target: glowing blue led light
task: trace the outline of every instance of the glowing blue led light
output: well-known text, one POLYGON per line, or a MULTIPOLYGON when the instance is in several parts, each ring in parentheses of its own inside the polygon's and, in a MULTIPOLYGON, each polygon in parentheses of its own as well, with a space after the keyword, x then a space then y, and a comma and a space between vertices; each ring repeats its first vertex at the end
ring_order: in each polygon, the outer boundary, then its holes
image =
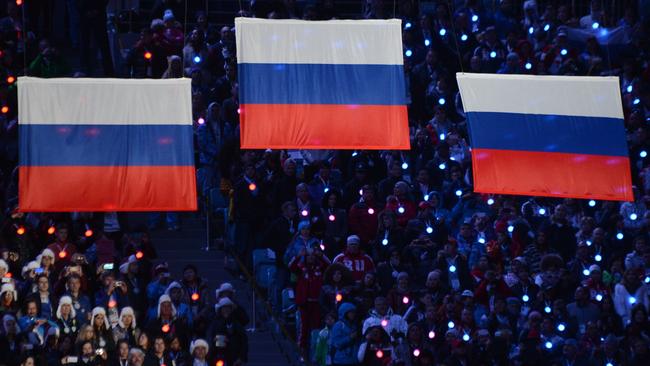
POLYGON ((638 216, 636 213, 631 213, 629 216, 630 220, 634 221, 637 220, 638 216))
POLYGON ((507 228, 507 230, 510 234, 511 233, 514 231, 514 227, 513 225, 509 225, 507 228))
POLYGON ((354 157, 358 155, 357 151, 355 151, 352 153, 352 157, 354 157))
POLYGON ((639 155, 642 159, 643 158, 647 157, 647 151, 643 150, 639 153, 639 155))
POLYGON ((489 205, 493 205, 494 203, 494 199, 490 198, 487 200, 487 204, 489 205))
POLYGON ((406 24, 405 22, 404 29, 408 29, 412 27, 412 24, 409 22, 407 22, 406 24))
POLYGON ((444 105, 446 102, 445 98, 440 97, 438 101, 439 105, 444 105))
POLYGON ((441 28, 439 31, 440 36, 445 36, 447 32, 445 28, 441 28))
POLYGON ((324 188, 324 193, 328 193, 329 192, 329 188, 327 187, 324 188))
POLYGON ((430 41, 429 39, 425 39, 424 41, 424 45, 428 47, 430 45, 430 41))
POLYGON ((558 331, 563 332, 565 331, 566 327, 563 323, 559 323, 557 327, 558 331))
POLYGON ((592 244, 591 240, 586 240, 586 242, 587 246, 591 246, 592 244))
POLYGON ((460 197, 462 195, 462 191, 459 189, 455 191, 456 196, 460 197))
POLYGON ((603 298, 604 297, 600 294, 597 294, 596 297, 595 297, 598 302, 601 302, 603 298))
POLYGON ((382 245, 386 246, 387 244, 388 246, 388 241, 387 239, 383 239, 382 241, 382 245))
POLYGON ((598 29, 600 26, 598 22, 594 22, 592 25, 592 29, 598 29))
POLYGON ((408 50, 406 50, 405 53, 406 57, 411 57, 413 53, 410 49, 408 50))
POLYGON ((401 166, 403 170, 404 168, 404 170, 408 169, 409 166, 407 162, 403 162, 401 166))
POLYGON ((528 33, 532 35, 534 32, 534 28, 533 26, 529 27, 528 32, 528 33))
POLYGON ((594 257, 595 261, 597 262, 601 262, 602 260, 602 256, 600 254, 596 254, 594 257))
POLYGON ((464 340, 462 341, 468 342, 470 340, 470 336, 468 334, 464 334, 462 338, 464 340))
POLYGON ((490 57, 492 58, 496 58, 497 54, 495 51, 491 51, 490 53, 490 57))
POLYGON ((479 238, 478 241, 479 243, 484 244, 485 244, 485 239, 483 238, 479 238))
POLYGON ((607 366, 615 366, 610 362, 608 362, 604 365, 607 366))
POLYGON ((644 280, 644 282, 647 283, 645 284, 650 283, 650 276, 646 276, 644 280))
POLYGON ((462 39, 460 40, 464 42, 467 41, 468 37, 466 34, 462 34, 460 38, 462 39))
POLYGON ((445 133, 441 133, 439 136, 439 139, 442 141, 444 141, 446 137, 445 133))
POLYGON ((433 232, 433 228, 429 226, 426 228, 426 231, 428 234, 432 234, 433 232))
POLYGON ((425 201, 428 201, 429 199, 429 195, 427 194, 425 194, 423 198, 424 198, 425 201))
POLYGON ((628 299, 629 304, 635 304, 637 301, 635 297, 631 296, 628 299))
POLYGON ((527 70, 531 70, 532 68, 532 64, 529 62, 528 61, 525 65, 525 67, 527 70))
POLYGON ((450 271, 448 272, 455 273, 456 271, 456 266, 454 265, 450 265, 448 270, 450 271))
POLYGON ((540 215, 544 215, 546 214, 546 210, 543 208, 539 208, 538 212, 540 215))
POLYGON ((589 276, 590 272, 589 269, 584 269, 582 272, 584 276, 589 276))
POLYGON ((397 211, 399 212, 397 213, 403 214, 405 212, 405 208, 401 206, 400 206, 397 211))
POLYGON ((631 85, 627 86, 626 90, 629 94, 630 93, 633 91, 633 87, 634 86, 631 85))
POLYGON ((618 233, 617 233, 616 237, 618 240, 622 240, 624 238, 624 234, 620 232, 618 233))
POLYGON ((479 19, 478 15, 473 15, 471 19, 473 23, 474 22, 477 22, 479 19))
POLYGON ((633 101, 633 105, 638 105, 640 103, 640 99, 639 98, 635 98, 633 101))
POLYGON ((202 61, 200 55, 199 57, 198 55, 193 58, 194 63, 198 63, 197 64, 201 62, 202 61))
POLYGON ((552 349, 553 345, 552 342, 548 341, 545 342, 545 347, 548 349, 552 349))
POLYGON ((543 30, 546 32, 548 32, 550 28, 550 24, 545 24, 543 30))
POLYGON ((522 301, 524 302, 528 302, 530 299, 528 295, 526 294, 525 293, 522 297, 522 301))
POLYGON ((448 329, 449 327, 450 329, 455 327, 455 323, 453 321, 449 321, 447 325, 448 325, 448 329))
POLYGON ((544 313, 550 314, 552 310, 550 306, 545 306, 544 311, 546 312, 544 313))
POLYGON ((590 200, 588 203, 588 204, 590 207, 594 207, 596 205, 596 201, 594 200, 590 200))
POLYGON ((568 50, 566 49, 562 49, 560 52, 560 53, 562 56, 566 56, 568 54, 568 50))
POLYGON ((440 163, 438 167, 440 167, 438 168, 442 170, 446 169, 446 164, 444 163, 440 163))

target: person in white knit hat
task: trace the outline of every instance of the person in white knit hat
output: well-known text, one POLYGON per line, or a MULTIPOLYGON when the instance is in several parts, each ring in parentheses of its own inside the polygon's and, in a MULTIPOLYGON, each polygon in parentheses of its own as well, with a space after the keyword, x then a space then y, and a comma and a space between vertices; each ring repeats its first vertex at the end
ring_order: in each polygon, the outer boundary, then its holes
POLYGON ((159 297, 156 317, 149 320, 145 329, 148 335, 152 337, 162 335, 169 338, 175 336, 179 336, 181 339, 184 346, 188 346, 189 336, 189 330, 186 319, 179 316, 178 318, 176 309, 173 304, 169 295, 164 294, 159 297))
POLYGON ((118 323, 112 330, 113 336, 116 343, 120 340, 124 339, 130 344, 135 344, 137 341, 142 331, 138 327, 137 329, 135 313, 133 308, 129 307, 125 307, 121 310, 118 323))
POLYGON ((65 335, 69 335, 75 338, 77 334, 80 329, 76 315, 76 311, 73 306, 72 298, 69 296, 62 296, 59 301, 59 303, 56 312, 56 322, 61 332, 65 335))
POLYGON ((91 320, 91 324, 95 333, 95 336, 97 340, 96 344, 98 348, 103 348, 114 349, 114 340, 110 328, 108 320, 105 309, 101 307, 95 307, 92 312, 91 320))
POLYGON ((207 342, 203 339, 197 339, 192 341, 190 345, 190 353, 192 356, 192 366, 208 366, 207 356, 209 351, 209 346, 207 342))
POLYGON ((17 292, 13 283, 4 283, 0 288, 0 313, 16 313, 19 309, 18 297, 17 292))

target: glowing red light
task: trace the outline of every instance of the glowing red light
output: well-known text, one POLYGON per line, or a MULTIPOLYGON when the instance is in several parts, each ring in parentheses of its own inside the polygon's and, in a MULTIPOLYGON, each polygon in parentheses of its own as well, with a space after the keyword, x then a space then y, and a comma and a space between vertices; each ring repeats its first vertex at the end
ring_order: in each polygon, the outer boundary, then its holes
POLYGON ((26 229, 22 226, 21 226, 17 228, 16 233, 19 235, 23 235, 26 231, 26 229))
POLYGON ((248 188, 250 191, 254 191, 258 188, 257 187, 255 183, 250 183, 248 187, 248 188))
POLYGON ((2 106, 2 108, 0 110, 3 114, 7 114, 9 111, 9 107, 7 106, 2 106))
POLYGON ((144 54, 144 58, 147 60, 150 60, 152 57, 152 53, 148 51, 147 50, 144 54))
POLYGON ((216 366, 223 366, 225 365, 224 362, 225 361, 219 360, 216 362, 216 366))
POLYGON ((109 299, 108 306, 109 308, 113 308, 116 307, 117 304, 116 301, 111 299, 110 301, 109 299))
POLYGON ((385 319, 384 318, 381 322, 382 327, 387 327, 388 325, 388 321, 385 319))
POLYGON ((61 250, 63 251, 60 251, 58 255, 60 259, 61 258, 62 259, 66 257, 67 256, 67 252, 65 250, 61 250))
POLYGON ((415 349, 413 352, 413 354, 415 357, 419 357, 420 353, 420 350, 419 349, 415 349))
POLYGON ((368 214, 373 215, 375 212, 376 211, 372 208, 369 208, 368 210, 368 214))
POLYGON ((335 298, 336 300, 336 302, 341 302, 343 298, 343 296, 339 293, 337 293, 335 298))
POLYGON ((329 221, 333 221, 332 222, 336 220, 336 219, 335 215, 331 214, 328 216, 329 221))
POLYGON ((376 355, 377 358, 382 358, 384 355, 382 350, 377 350, 376 355))
POLYGON ((50 226, 47 231, 47 232, 49 235, 53 235, 55 232, 56 231, 54 226, 50 226))
POLYGON ((170 326, 168 324, 164 324, 161 329, 163 333, 168 333, 170 330, 170 326))
POLYGON ((13 84, 15 82, 16 78, 13 76, 8 76, 7 79, 6 78, 8 84, 13 84))
POLYGON ((192 301, 198 301, 199 299, 199 294, 197 293, 193 293, 191 296, 192 301))
POLYGON ((137 251, 135 255, 136 259, 142 259, 144 256, 143 252, 141 251, 137 251))
POLYGON ((203 125, 205 123, 205 119, 202 117, 201 117, 197 119, 197 123, 200 125, 203 125))
POLYGON ((87 229, 84 234, 87 237, 89 237, 93 235, 93 231, 91 229, 87 229))
POLYGON ((409 302, 409 298, 406 296, 404 296, 402 300, 402 301, 404 304, 408 304, 409 302))
POLYGON ((12 278, 12 274, 11 272, 7 272, 4 276, 6 278, 12 278))
POLYGON ((21 6, 23 4, 23 0, 16 0, 16 4, 17 6, 21 6))

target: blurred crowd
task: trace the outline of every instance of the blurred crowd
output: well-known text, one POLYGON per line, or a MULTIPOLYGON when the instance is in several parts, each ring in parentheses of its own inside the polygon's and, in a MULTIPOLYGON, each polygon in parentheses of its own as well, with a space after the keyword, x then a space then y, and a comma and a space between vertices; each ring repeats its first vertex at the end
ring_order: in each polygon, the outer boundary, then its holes
POLYGON ((11 0, 0 22, 0 62, 2 66, 0 155, 2 206, 0 337, 0 363, 14 365, 82 363, 104 365, 235 365, 247 363, 246 313, 233 299, 233 287, 225 282, 213 294, 190 264, 176 280, 158 259, 147 232, 165 225, 173 231, 183 226, 177 214, 153 215, 149 227, 131 228, 122 213, 24 214, 17 212, 17 135, 15 78, 24 73, 41 77, 114 75, 115 68, 134 78, 191 78, 197 174, 202 210, 224 216, 225 221, 211 220, 223 239, 223 249, 242 263, 242 272, 252 273, 271 306, 275 320, 294 334, 304 362, 320 365, 646 365, 650 351, 650 181, 648 125, 650 115, 650 5, 647 1, 442 0, 438 1, 249 1, 230 15, 317 20, 344 18, 402 18, 405 74, 408 90, 411 147, 410 151, 239 150, 237 66, 233 24, 215 24, 206 12, 183 13, 183 1, 158 0, 138 38, 114 63, 103 37, 113 29, 103 1, 67 2, 67 13, 81 15, 79 25, 68 15, 69 41, 60 45, 34 30, 44 28, 41 11, 23 15, 22 1, 11 0), (462 103, 454 76, 459 71, 482 73, 619 76, 636 201, 619 202, 478 194, 472 192, 471 148, 462 103), (356 4, 356 14, 344 13, 351 2, 356 4))

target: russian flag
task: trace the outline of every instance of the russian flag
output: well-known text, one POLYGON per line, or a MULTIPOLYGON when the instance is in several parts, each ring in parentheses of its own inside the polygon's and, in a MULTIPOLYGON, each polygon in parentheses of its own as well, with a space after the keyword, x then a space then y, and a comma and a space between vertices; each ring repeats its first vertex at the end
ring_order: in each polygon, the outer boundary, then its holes
POLYGON ((19 210, 24 211, 167 211, 195 210, 197 206, 194 161, 190 79, 160 80, 108 79, 42 79, 22 76, 18 81, 20 151, 19 174, 19 210))
POLYGON ((584 77, 475 74, 459 73, 457 78, 469 125, 472 153, 474 188, 476 192, 610 200, 633 200, 630 168, 618 77, 584 77))
POLYGON ((235 18, 236 31, 240 108, 241 148, 253 149, 410 149, 400 20, 340 20, 322 21, 274 20, 247 18, 235 18))

